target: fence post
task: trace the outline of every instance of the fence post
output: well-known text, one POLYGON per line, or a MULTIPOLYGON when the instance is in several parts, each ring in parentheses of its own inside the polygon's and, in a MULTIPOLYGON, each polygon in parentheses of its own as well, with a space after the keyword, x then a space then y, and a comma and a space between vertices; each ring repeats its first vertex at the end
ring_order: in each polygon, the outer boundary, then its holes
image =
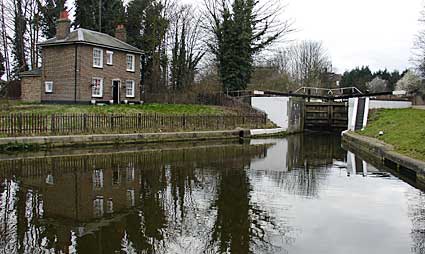
POLYGON ((183 129, 186 129, 186 116, 187 115, 183 114, 182 121, 183 129))
POLYGON ((108 115, 110 116, 110 125, 112 131, 114 127, 114 118, 113 114, 108 115))
POLYGON ((141 113, 138 113, 138 129, 141 129, 142 121, 142 117, 141 113))
POLYGON ((19 133, 22 133, 23 129, 22 131, 23 127, 22 118, 22 113, 20 113, 16 116, 18 117, 17 121, 18 119, 18 129, 19 133))
POLYGON ((87 114, 84 114, 83 117, 83 128, 86 133, 87 130, 87 114))
POLYGON ((52 114, 51 117, 51 132, 54 133, 55 133, 55 114, 52 114))

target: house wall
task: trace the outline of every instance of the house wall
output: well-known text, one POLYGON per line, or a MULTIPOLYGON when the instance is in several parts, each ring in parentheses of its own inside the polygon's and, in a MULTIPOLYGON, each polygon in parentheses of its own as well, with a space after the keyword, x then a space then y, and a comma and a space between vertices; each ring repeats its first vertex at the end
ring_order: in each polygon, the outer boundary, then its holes
POLYGON ((126 57, 127 53, 122 51, 110 50, 114 52, 113 59, 113 65, 107 65, 106 48, 103 48, 103 68, 93 68, 93 46, 81 46, 79 53, 81 58, 80 73, 80 93, 79 95, 82 100, 89 100, 93 99, 101 101, 107 101, 112 100, 112 82, 115 78, 121 81, 120 96, 120 100, 140 101, 140 55, 135 54, 135 72, 128 72, 126 69, 126 57), (103 98, 92 98, 92 93, 91 86, 93 77, 98 77, 103 78, 104 85, 103 90, 103 98), (135 80, 135 98, 127 98, 125 92, 125 80, 135 80))
POLYGON ((112 80, 117 79, 121 81, 120 96, 120 101, 127 100, 131 102, 136 102, 140 101, 140 55, 135 54, 135 72, 128 72, 126 69, 126 52, 114 50, 113 65, 107 65, 106 48, 103 48, 103 68, 97 68, 93 67, 93 46, 85 45, 77 45, 77 50, 75 45, 64 45, 62 46, 54 46, 44 47, 42 51, 43 65, 41 90, 41 100, 47 102, 69 102, 88 103, 92 100, 107 102, 112 99, 112 80), (100 98, 92 98, 92 77, 103 78, 103 96, 100 98), (127 98, 125 92, 125 80, 135 80, 135 98, 127 98), (44 86, 44 81, 53 81, 53 93, 45 93, 44 86), (77 52, 77 81, 75 84, 75 52, 77 52))
POLYGON ((42 69, 41 100, 46 101, 60 102, 61 101, 74 101, 74 97, 75 79, 74 75, 75 65, 75 47, 71 45, 66 45, 62 46, 58 46, 42 47, 42 61, 43 65, 42 69), (53 93, 45 93, 44 82, 47 81, 53 81, 53 93))
POLYGON ((21 84, 21 99, 22 101, 31 102, 40 102, 41 100, 41 84, 42 78, 40 77, 22 77, 21 84))

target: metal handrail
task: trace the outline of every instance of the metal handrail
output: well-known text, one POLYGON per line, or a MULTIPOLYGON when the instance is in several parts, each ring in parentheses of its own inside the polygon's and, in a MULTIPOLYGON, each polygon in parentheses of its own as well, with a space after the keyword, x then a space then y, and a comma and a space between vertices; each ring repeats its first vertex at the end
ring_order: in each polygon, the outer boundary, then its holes
POLYGON ((330 89, 326 88, 310 87, 302 87, 298 89, 293 93, 298 93, 303 90, 303 94, 306 94, 306 91, 309 90, 315 90, 317 95, 318 90, 319 91, 326 91, 328 95, 332 95, 335 94, 336 91, 340 91, 342 94, 344 90, 351 90, 352 93, 363 94, 357 87, 347 87, 330 89))

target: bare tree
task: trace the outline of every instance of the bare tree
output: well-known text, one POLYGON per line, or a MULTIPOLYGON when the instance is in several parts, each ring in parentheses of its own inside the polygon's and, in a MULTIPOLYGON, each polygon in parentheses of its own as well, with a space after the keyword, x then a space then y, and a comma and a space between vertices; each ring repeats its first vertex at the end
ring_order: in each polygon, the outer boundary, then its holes
POLYGON ((5 11, 6 11, 5 1, 1 0, 1 33, 2 47, 4 63, 6 78, 6 80, 9 80, 11 71, 10 68, 9 47, 8 33, 6 27, 7 27, 6 22, 6 15, 5 11))
POLYGON ((331 60, 321 42, 313 41, 301 41, 287 48, 282 49, 274 56, 273 61, 274 65, 277 66, 280 72, 287 72, 294 82, 295 82, 302 86, 308 86, 325 87, 327 82, 326 78, 328 71, 331 71, 331 60))
POLYGON ((201 61, 206 51, 202 49, 201 40, 201 32, 200 25, 201 19, 194 8, 188 5, 184 5, 177 9, 172 26, 170 30, 172 43, 171 54, 171 66, 170 81, 172 89, 179 89, 187 86, 193 83, 199 62, 201 61))
MULTIPOLYGON (((416 36, 414 43, 414 53, 412 61, 416 66, 417 69, 422 77, 425 77, 425 29, 421 29, 416 36)), ((421 17, 419 21, 423 26, 425 23, 425 13, 424 9, 421 13, 421 17)))

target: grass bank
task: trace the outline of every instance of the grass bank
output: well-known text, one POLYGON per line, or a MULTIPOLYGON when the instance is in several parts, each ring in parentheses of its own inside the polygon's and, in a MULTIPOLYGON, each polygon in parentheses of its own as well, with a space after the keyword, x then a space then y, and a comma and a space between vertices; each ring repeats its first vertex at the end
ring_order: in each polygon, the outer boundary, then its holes
POLYGON ((102 106, 96 105, 77 105, 37 104, 15 103, 10 103, 1 107, 11 113, 25 113, 48 114, 62 114, 67 113, 72 114, 76 113, 83 114, 124 114, 147 113, 153 113, 167 115, 208 115, 235 114, 238 112, 234 109, 218 106, 196 105, 170 104, 155 104, 133 105, 106 105, 102 106))
POLYGON ((365 130, 359 132, 360 134, 371 137, 377 138, 385 142, 385 143, 393 145, 396 151, 410 157, 425 161, 425 110, 415 109, 385 109, 372 112, 369 118, 369 124, 365 130), (384 132, 384 136, 379 136, 380 131, 384 132))

